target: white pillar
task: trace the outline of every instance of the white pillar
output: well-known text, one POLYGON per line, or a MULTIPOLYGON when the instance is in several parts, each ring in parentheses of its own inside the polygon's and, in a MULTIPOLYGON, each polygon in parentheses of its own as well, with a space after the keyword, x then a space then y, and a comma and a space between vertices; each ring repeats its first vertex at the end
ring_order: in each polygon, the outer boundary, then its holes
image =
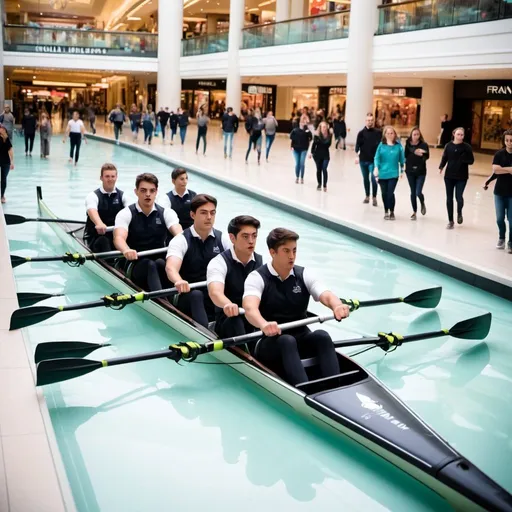
POLYGON ((347 127, 347 143, 354 144, 359 130, 363 128, 365 120, 366 113, 372 111, 373 99, 373 75, 372 71, 373 49, 373 40, 378 14, 376 0, 359 0, 351 3, 348 48, 347 75, 347 98, 345 119, 347 127))
MULTIPOLYGON (((0 107, 3 112, 3 104, 6 98, 5 95, 5 79, 3 59, 3 51, 4 47, 3 38, 3 29, 0 29, 0 107)), ((3 1, 0 7, 0 19, 2 22, 2 26, 5 24, 4 13, 3 1)))
POLYGON ((276 22, 286 21, 291 18, 290 17, 290 0, 277 0, 276 3, 276 22))
POLYGON ((228 58, 228 72, 226 86, 226 107, 232 107, 235 114, 240 115, 241 97, 242 88, 240 71, 239 50, 242 39, 242 31, 244 24, 244 20, 245 0, 230 0, 229 35, 228 58))
POLYGON ((290 19, 296 19, 305 17, 309 16, 309 0, 291 0, 290 5, 290 19))
POLYGON ((450 120, 453 108, 453 99, 454 81, 442 79, 424 79, 422 86, 422 93, 420 117, 420 129, 424 138, 427 143, 432 145, 436 144, 441 130, 441 116, 447 113, 450 120))
POLYGON ((180 0, 167 0, 158 3, 158 61, 157 84, 157 104, 175 111, 181 104, 181 80, 180 71, 181 41, 183 29, 183 2, 180 0))

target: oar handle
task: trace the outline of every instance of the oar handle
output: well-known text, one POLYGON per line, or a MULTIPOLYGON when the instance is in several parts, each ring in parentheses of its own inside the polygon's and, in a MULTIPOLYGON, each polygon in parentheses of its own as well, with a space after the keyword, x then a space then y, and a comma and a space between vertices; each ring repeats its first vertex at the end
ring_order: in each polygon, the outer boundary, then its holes
MULTIPOLYGON (((155 298, 164 297, 172 294, 178 291, 176 287, 167 289, 159 290, 152 292, 144 292, 144 298, 138 300, 147 300, 155 298)), ((191 290, 198 288, 207 287, 207 282, 205 281, 194 283, 189 284, 191 290)), ((140 294, 135 294, 138 295, 140 294)))

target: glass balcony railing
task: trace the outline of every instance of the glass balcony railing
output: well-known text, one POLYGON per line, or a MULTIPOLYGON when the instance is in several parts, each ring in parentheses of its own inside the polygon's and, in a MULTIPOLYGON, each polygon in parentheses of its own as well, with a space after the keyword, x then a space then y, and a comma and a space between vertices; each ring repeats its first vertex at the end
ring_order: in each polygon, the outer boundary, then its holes
POLYGON ((223 52, 228 52, 228 38, 229 34, 227 33, 210 34, 189 39, 182 40, 182 56, 190 56, 214 53, 223 52))
POLYGON ((139 32, 109 32, 105 31, 31 27, 23 25, 5 25, 4 30, 4 50, 10 51, 44 53, 82 55, 134 56, 139 57, 157 57, 158 36, 155 34, 139 32))
POLYGON ((507 18, 512 18, 512 0, 413 0, 384 6, 379 9, 379 26, 376 34, 380 35, 459 25, 491 21, 507 18))
POLYGON ((330 40, 348 37, 349 16, 348 12, 338 12, 323 15, 249 27, 243 30, 243 37, 242 48, 247 49, 310 42, 330 40))

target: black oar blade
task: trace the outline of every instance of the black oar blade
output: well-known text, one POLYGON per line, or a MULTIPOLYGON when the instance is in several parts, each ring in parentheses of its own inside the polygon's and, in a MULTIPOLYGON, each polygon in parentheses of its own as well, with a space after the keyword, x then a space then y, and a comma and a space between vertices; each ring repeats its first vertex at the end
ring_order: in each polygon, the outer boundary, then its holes
POLYGON ((9 330, 15 330, 30 326, 41 322, 52 317, 62 310, 54 307, 37 306, 35 307, 22 308, 12 312, 9 330))
POLYGON ((22 307, 27 307, 46 299, 64 295, 62 294, 50 294, 31 292, 21 292, 17 294, 18 303, 22 307))
POLYGON ((442 287, 437 287, 418 291, 411 294, 403 299, 404 303, 420 308, 435 308, 439 303, 441 299, 442 293, 442 287))
POLYGON ((13 225, 25 223, 27 220, 25 217, 17 215, 9 214, 5 214, 5 220, 7 225, 13 225))
POLYGON ((69 341, 63 341, 59 342, 50 342, 38 344, 35 351, 34 358, 36 364, 44 360, 53 359, 58 359, 74 357, 84 357, 96 350, 103 347, 110 346, 110 343, 101 344, 85 342, 69 341))
POLYGON ((31 260, 27 259, 29 258, 17 256, 15 255, 11 255, 10 257, 11 261, 11 265, 13 269, 31 260))
POLYGON ((481 340, 486 338, 490 330, 492 319, 492 313, 486 313, 486 314, 471 318, 457 323, 449 330, 448 334, 453 337, 464 339, 481 340))
POLYGON ((36 385, 41 386, 68 380, 85 375, 98 369, 103 366, 101 362, 90 360, 68 358, 66 359, 53 359, 41 361, 37 366, 37 380, 36 385))

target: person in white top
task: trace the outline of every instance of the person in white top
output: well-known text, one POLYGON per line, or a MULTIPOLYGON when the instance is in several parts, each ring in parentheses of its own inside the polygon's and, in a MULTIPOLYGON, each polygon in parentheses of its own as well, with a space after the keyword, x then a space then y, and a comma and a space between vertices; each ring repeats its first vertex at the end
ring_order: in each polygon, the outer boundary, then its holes
POLYGON ((254 329, 239 312, 242 305, 242 299, 244 291, 244 284, 247 276, 262 265, 262 256, 255 253, 255 249, 260 223, 256 218, 246 215, 240 215, 231 220, 228 226, 228 233, 233 246, 211 260, 207 268, 207 282, 209 296, 216 307, 215 330, 220 338, 239 336, 253 331, 254 329))
POLYGON ((165 208, 155 204, 158 188, 158 179, 155 175, 148 173, 137 175, 135 193, 139 201, 120 211, 115 218, 114 243, 116 249, 122 252, 127 261, 136 261, 134 265, 129 268, 129 276, 137 285, 146 290, 154 291, 170 287, 165 271, 165 261, 158 255, 138 259, 138 252, 155 249, 165 248, 169 233, 173 236, 179 235, 183 231, 177 216, 173 209, 165 208))
POLYGON ((113 243, 113 228, 116 216, 121 210, 129 204, 129 200, 122 190, 116 188, 118 173, 116 166, 110 163, 105 163, 101 169, 100 179, 102 183, 101 187, 92 192, 87 195, 85 203, 87 215, 87 219, 84 234, 84 240, 90 248, 92 252, 106 252, 115 250, 113 243), (112 230, 107 231, 108 227, 112 230))
POLYGON ((68 123, 63 140, 63 143, 65 143, 68 136, 70 140, 70 152, 69 163, 73 163, 73 158, 75 167, 79 159, 80 149, 82 138, 87 145, 87 140, 85 136, 85 127, 82 120, 79 117, 79 111, 74 111, 72 115, 72 119, 68 123))
POLYGON ((174 304, 184 313, 201 325, 207 328, 209 321, 213 320, 215 316, 214 306, 210 299, 206 290, 191 290, 189 283, 206 282, 206 272, 208 264, 214 257, 230 247, 231 243, 228 237, 219 230, 214 229, 217 201, 214 197, 206 194, 197 194, 191 202, 190 214, 194 222, 193 226, 184 230, 183 234, 177 236, 170 242, 167 253, 166 273, 168 278, 174 285, 180 294, 174 304))
POLYGON ((301 361, 301 355, 311 356, 312 351, 317 356, 320 370, 320 377, 331 377, 340 373, 339 363, 331 338, 325 330, 310 331, 308 327, 299 327, 282 333, 279 324, 297 321, 307 317, 310 296, 332 310, 336 319, 340 321, 349 316, 349 307, 317 280, 311 272, 295 264, 298 234, 285 228, 275 228, 266 238, 272 262, 262 266, 250 274, 245 281, 243 302, 246 318, 254 327, 263 331, 265 337, 258 341, 254 355, 264 364, 277 373, 282 375, 289 384, 296 385, 310 380, 301 361))

